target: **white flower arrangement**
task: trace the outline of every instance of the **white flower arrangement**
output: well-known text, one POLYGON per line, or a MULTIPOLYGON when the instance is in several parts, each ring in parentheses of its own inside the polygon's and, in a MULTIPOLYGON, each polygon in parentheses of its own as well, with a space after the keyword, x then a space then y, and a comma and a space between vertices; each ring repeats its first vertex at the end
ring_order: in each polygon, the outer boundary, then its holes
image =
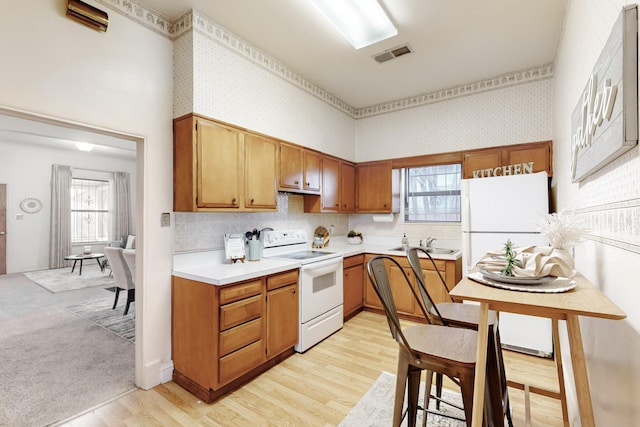
POLYGON ((542 220, 538 223, 538 230, 546 239, 549 244, 554 247, 560 249, 569 249, 581 241, 582 236, 588 231, 582 222, 572 213, 568 213, 565 211, 560 211, 562 212, 545 215, 542 220))

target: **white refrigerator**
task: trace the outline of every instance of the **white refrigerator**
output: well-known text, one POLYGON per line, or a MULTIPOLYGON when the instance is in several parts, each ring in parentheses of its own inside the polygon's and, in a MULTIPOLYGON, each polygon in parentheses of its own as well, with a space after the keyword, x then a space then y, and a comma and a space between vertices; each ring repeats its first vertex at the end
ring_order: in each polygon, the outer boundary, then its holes
MULTIPOLYGON (((465 275, 487 252, 503 248, 509 238, 515 246, 540 245, 547 244, 536 229, 538 223, 549 210, 549 185, 546 171, 541 173, 462 180, 461 196, 462 200, 462 238, 463 270, 465 275)), ((553 345, 551 319, 507 313, 500 313, 499 322, 500 336, 503 348, 550 358, 553 354, 553 345)))

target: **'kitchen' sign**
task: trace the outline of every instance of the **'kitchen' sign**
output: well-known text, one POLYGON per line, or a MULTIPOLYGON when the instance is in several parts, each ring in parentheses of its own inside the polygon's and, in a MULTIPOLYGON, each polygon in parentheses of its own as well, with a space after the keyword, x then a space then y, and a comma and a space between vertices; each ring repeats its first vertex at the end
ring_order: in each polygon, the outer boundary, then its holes
POLYGON ((624 7, 595 65, 586 87, 582 94, 572 115, 571 124, 571 160, 572 182, 579 182, 636 145, 638 140, 638 77, 637 30, 638 26, 637 5, 624 7))
POLYGON ((499 166, 500 167, 481 169, 472 171, 472 178, 481 178, 499 176, 505 176, 525 174, 529 174, 533 173, 534 162, 524 163, 511 165, 499 166))

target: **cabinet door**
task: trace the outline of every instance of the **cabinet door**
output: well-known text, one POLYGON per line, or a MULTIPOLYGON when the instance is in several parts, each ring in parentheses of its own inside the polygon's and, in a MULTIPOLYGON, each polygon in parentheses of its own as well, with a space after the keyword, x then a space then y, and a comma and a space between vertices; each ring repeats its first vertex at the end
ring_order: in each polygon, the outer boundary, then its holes
MULTIPOLYGON (((427 270, 423 269, 422 272, 425 279, 427 290, 431 298, 435 304, 446 302, 450 302, 448 295, 448 293, 444 287, 437 272, 433 270, 427 270)), ((446 281, 445 272, 440 272, 445 279, 446 281)))
POLYGON ((323 157, 322 162, 322 211, 335 211, 339 210, 339 183, 340 161, 330 157, 323 157))
POLYGON ((357 179, 357 212, 392 212, 392 173, 391 162, 380 162, 378 163, 366 164, 358 165, 356 169, 357 179))
POLYGON ((203 120, 197 119, 197 149, 198 153, 197 170, 198 183, 197 184, 197 207, 226 208, 238 208, 240 204, 243 172, 243 153, 241 141, 241 135, 238 131, 203 120))
POLYGON ((303 184, 304 182, 303 191, 320 193, 321 187, 321 176, 322 158, 320 153, 304 150, 303 153, 303 184))
POLYGON ((298 287, 296 283, 267 292, 267 358, 270 358, 292 347, 298 342, 299 310, 298 287))
POLYGON ((276 184, 278 143, 270 139, 256 135, 250 134, 245 134, 245 207, 249 209, 269 209, 276 210, 277 201, 277 189, 276 184))
POLYGON ((302 190, 302 171, 303 167, 302 162, 302 149, 288 144, 280 143, 280 171, 279 188, 283 190, 302 190))
POLYGON ((364 296, 364 305, 372 308, 383 309, 381 302, 376 293, 374 289, 368 274, 366 271, 366 266, 370 259, 376 255, 365 255, 365 265, 364 267, 365 271, 363 274, 365 275, 364 296))
POLYGON ((356 208, 356 178, 355 165, 350 163, 341 162, 340 167, 340 206, 339 210, 342 212, 355 212, 356 208))
POLYGON ((463 178, 467 179, 469 178, 473 178, 473 171, 481 171, 487 169, 493 169, 502 165, 502 153, 500 149, 479 152, 475 153, 468 153, 463 156, 463 178))
POLYGON ((363 264, 359 264, 350 267, 346 267, 343 272, 344 312, 345 317, 361 308, 363 304, 363 264))
POLYGON ((391 289, 398 312, 406 314, 415 314, 416 310, 416 304, 415 297, 403 276, 402 269, 406 273, 410 280, 411 286, 414 286, 413 274, 409 268, 399 269, 395 264, 391 264, 388 268, 388 271, 391 289))
POLYGON ((511 165, 519 165, 525 163, 533 163, 533 173, 544 171, 551 175, 550 146, 545 145, 539 147, 516 149, 509 149, 509 160, 507 163, 511 165))

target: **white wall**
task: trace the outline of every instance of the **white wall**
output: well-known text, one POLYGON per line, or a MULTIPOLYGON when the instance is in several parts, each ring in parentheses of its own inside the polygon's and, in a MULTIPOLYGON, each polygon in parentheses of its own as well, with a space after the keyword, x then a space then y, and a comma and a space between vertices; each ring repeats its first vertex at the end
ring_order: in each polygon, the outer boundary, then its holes
MULTIPOLYGON (((579 184, 573 184, 570 179, 571 115, 585 86, 597 59, 623 6, 631 2, 620 0, 573 0, 569 2, 564 31, 556 62, 554 93, 554 174, 552 185, 558 208, 576 209, 584 214, 594 210, 598 212, 599 222, 590 224, 592 230, 588 240, 575 248, 576 268, 580 271, 627 314, 627 320, 613 321, 582 318, 581 323, 596 424, 604 426, 634 426, 640 424, 640 408, 637 404, 640 398, 640 314, 637 302, 640 298, 638 279, 640 275, 640 187, 637 182, 640 168, 640 150, 636 147, 579 184)), ((568 388, 572 398, 571 417, 574 425, 578 425, 573 386, 568 388)), ((563 340, 563 354, 568 356, 568 351, 563 340)), ((569 368, 569 360, 563 361, 569 368)))
MULTIPOLYGON (((0 38, 3 42, 0 72, 0 105, 139 136, 144 143, 138 143, 137 229, 139 249, 142 253, 136 301, 137 328, 135 336, 143 338, 136 341, 136 383, 143 388, 149 388, 161 382, 162 371, 171 361, 170 284, 172 245, 172 228, 160 228, 160 213, 172 210, 172 44, 170 40, 113 11, 109 13, 110 24, 107 33, 99 33, 65 17, 66 1, 31 0, 27 2, 5 2, 0 17, 0 38)), ((104 10, 103 5, 88 2, 104 10)))
MULTIPOLYGON (((253 62, 245 56, 222 45, 216 41, 213 30, 211 34, 204 29, 197 28, 180 36, 175 45, 175 56, 181 60, 174 64, 176 102, 174 117, 179 117, 192 111, 216 119, 308 147, 349 160, 354 160, 355 120, 351 117, 253 62)), ((198 15, 197 22, 210 22, 214 30, 216 23, 206 16, 198 15)))
MULTIPOLYGON (((60 149, 53 146, 35 145, 7 140, 0 140, 0 182, 7 183, 7 273, 25 272, 49 268, 50 209, 51 205, 50 191, 51 164, 62 164, 77 168, 130 172, 131 190, 135 190, 135 160, 119 157, 99 156, 94 153, 60 149), (22 212, 19 206, 21 201, 28 197, 34 197, 42 201, 43 207, 39 212, 32 214, 22 212), (22 214, 22 219, 16 219, 16 214, 22 214)), ((135 206, 135 191, 132 192, 132 206, 135 206)), ((78 170, 74 172, 74 177, 85 172, 78 170)), ((93 252, 99 252, 97 247, 93 252)))
POLYGON ((392 158, 396 158, 514 144, 550 140, 552 136, 552 104, 553 84, 551 78, 474 94, 387 114, 361 119, 356 122, 356 160, 360 162, 392 158))
MULTIPOLYGON (((513 86, 469 95, 386 114, 360 119, 356 121, 356 157, 358 162, 440 153, 548 140, 552 139, 552 109, 553 81, 549 78, 513 86)), ((399 213, 391 223, 373 223, 370 215, 350 215, 350 227, 367 234, 401 237, 405 232, 410 239, 419 240, 429 236, 441 239, 460 239, 461 231, 460 223, 404 224, 399 213)))

